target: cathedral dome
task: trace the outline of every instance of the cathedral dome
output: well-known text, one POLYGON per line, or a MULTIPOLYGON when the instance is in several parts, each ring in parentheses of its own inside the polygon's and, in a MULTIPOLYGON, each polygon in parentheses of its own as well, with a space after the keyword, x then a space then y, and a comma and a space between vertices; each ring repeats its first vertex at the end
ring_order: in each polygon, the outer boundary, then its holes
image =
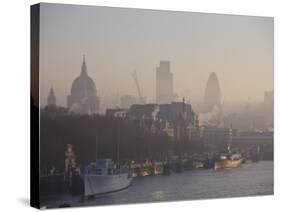
POLYGON ((96 96, 97 94, 96 86, 93 80, 89 77, 87 73, 85 60, 83 60, 82 68, 80 76, 75 79, 72 84, 71 91, 71 95, 75 97, 96 96))
POLYGON ((92 95, 96 96, 97 94, 96 87, 94 82, 88 75, 84 75, 82 74, 74 80, 72 84, 71 93, 74 96, 83 96, 92 95))
POLYGON ((67 104, 69 109, 74 112, 85 114, 91 114, 95 113, 99 111, 99 98, 97 95, 97 91, 95 83, 92 79, 92 78, 88 76, 87 71, 85 60, 83 57, 83 61, 81 70, 81 74, 73 81, 70 94, 67 98, 67 104))

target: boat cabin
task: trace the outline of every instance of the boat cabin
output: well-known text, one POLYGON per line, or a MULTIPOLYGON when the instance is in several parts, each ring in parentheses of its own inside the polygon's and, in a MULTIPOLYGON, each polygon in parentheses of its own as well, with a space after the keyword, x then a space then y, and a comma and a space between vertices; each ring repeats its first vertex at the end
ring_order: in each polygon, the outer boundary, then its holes
POLYGON ((102 175, 107 175, 114 174, 116 171, 116 166, 112 160, 110 159, 97 159, 95 164, 91 164, 85 168, 85 173, 89 174, 102 175))

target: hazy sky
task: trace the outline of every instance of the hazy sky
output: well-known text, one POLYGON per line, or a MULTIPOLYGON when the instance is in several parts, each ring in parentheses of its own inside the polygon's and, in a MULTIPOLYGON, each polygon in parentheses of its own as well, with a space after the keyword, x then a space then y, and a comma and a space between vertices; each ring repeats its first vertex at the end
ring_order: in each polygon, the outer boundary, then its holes
POLYGON ((118 104, 119 97, 126 94, 137 95, 137 90, 132 77, 133 69, 137 71, 143 94, 151 102, 155 102, 155 72, 160 60, 169 60, 171 64, 171 71, 174 75, 174 91, 180 98, 184 96, 194 102, 202 101, 207 80, 211 72, 216 72, 220 84, 223 100, 230 101, 245 100, 249 99, 262 100, 264 90, 273 90, 273 18, 181 12, 129 9, 102 7, 49 4, 41 4, 40 21, 40 105, 45 105, 49 90, 52 85, 57 97, 57 104, 66 106, 66 96, 70 94, 71 85, 74 79, 80 75, 83 54, 85 53, 88 73, 95 82, 101 101, 102 106, 118 104))

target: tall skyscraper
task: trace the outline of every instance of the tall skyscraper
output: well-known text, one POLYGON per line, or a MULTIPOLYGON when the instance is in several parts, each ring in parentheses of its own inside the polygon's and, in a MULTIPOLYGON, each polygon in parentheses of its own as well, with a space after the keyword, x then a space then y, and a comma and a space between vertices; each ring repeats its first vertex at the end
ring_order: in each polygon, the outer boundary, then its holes
POLYGON ((263 102, 264 108, 264 113, 265 117, 266 125, 268 128, 273 128, 274 116, 274 92, 272 91, 265 91, 264 94, 264 104, 263 102))
POLYGON ((269 105, 272 106, 274 101, 274 92, 272 91, 265 91, 264 94, 264 103, 265 105, 269 105))
POLYGON ((214 72, 212 72, 209 77, 207 83, 204 99, 204 112, 212 112, 214 109, 216 107, 220 109, 221 107, 221 95, 219 83, 217 76, 214 72))
POLYGON ((170 103, 174 100, 173 87, 173 75, 170 71, 170 62, 168 61, 160 61, 160 64, 158 68, 157 66, 156 73, 156 102, 159 104, 170 103))
POLYGON ((80 76, 75 79, 72 84, 71 90, 71 94, 67 97, 67 104, 69 109, 73 112, 74 112, 82 114, 93 114, 98 112, 99 110, 100 101, 98 96, 97 95, 97 90, 94 81, 89 77, 87 73, 87 69, 85 59, 85 57, 83 57, 83 61, 80 76))
POLYGON ((56 106, 56 98, 53 88, 51 88, 49 94, 47 98, 47 106, 56 106))

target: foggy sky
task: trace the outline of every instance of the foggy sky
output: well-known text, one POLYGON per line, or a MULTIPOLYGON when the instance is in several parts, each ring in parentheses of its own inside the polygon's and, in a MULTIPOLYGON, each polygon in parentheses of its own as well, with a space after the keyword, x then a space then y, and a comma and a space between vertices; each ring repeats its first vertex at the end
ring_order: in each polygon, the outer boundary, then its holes
POLYGON ((146 10, 101 7, 48 4, 42 3, 41 7, 40 28, 40 102, 41 106, 45 105, 47 96, 51 87, 54 88, 58 104, 66 107, 66 96, 70 94, 71 85, 74 79, 80 75, 83 55, 85 53, 88 74, 95 82, 101 101, 102 107, 118 105, 120 96, 129 94, 137 96, 137 90, 132 77, 133 70, 137 71, 143 94, 150 102, 155 102, 155 72, 160 60, 169 60, 171 64, 171 71, 174 76, 174 91, 180 98, 184 97, 192 102, 201 102, 203 98, 207 80, 211 72, 216 72, 220 85, 223 101, 243 101, 249 98, 256 100, 262 100, 264 90, 273 90, 273 18, 196 13, 146 10))

